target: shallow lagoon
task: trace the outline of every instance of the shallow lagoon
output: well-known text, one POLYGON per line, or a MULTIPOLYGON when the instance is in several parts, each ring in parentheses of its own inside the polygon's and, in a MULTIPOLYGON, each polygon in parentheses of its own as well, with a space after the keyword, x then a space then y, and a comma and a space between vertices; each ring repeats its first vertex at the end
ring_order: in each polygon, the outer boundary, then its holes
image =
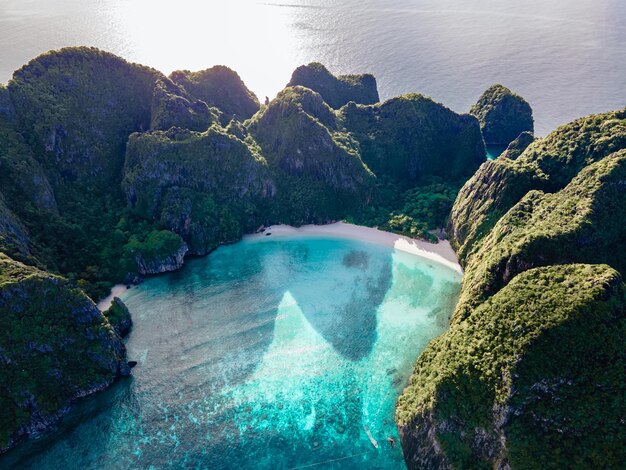
POLYGON ((53 438, 17 450, 23 455, 37 451, 35 456, 18 464, 32 468, 360 468, 404 468, 401 450, 390 446, 387 437, 398 439, 393 417, 395 401, 405 385, 416 357, 430 339, 444 331, 459 294, 460 274, 431 261, 384 246, 342 239, 298 238, 275 240, 263 237, 220 248, 208 257, 190 261, 181 272, 150 279, 122 296, 133 314, 135 326, 127 342, 129 360, 139 361, 131 379, 121 381, 113 389, 78 406, 53 438), (367 431, 379 446, 376 450, 367 431))

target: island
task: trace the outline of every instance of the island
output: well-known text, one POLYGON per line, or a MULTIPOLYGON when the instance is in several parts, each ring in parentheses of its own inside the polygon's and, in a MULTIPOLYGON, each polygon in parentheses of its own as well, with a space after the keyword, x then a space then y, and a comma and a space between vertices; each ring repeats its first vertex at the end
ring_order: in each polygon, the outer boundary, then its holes
POLYGON ((529 103, 500 85, 489 88, 469 114, 459 114, 425 96, 411 93, 381 102, 372 75, 335 76, 317 62, 297 68, 285 90, 263 105, 235 72, 221 65, 200 72, 178 71, 168 75, 93 48, 75 47, 44 53, 16 71, 7 86, 0 85, 0 357, 0 454, 53 427, 76 401, 103 390, 120 377, 131 374, 122 339, 131 329, 131 313, 117 297, 101 312, 94 302, 106 297, 114 285, 139 283, 143 277, 180 269, 188 256, 200 256, 272 225, 327 224, 342 220, 436 243, 447 234, 464 270, 461 297, 446 333, 432 341, 418 359, 410 382, 397 403, 396 420, 407 465, 411 468, 510 468, 619 467, 624 440, 625 291, 623 282, 625 229, 626 109, 581 118, 535 140, 529 103), (509 145, 501 157, 487 162, 485 144, 509 145))

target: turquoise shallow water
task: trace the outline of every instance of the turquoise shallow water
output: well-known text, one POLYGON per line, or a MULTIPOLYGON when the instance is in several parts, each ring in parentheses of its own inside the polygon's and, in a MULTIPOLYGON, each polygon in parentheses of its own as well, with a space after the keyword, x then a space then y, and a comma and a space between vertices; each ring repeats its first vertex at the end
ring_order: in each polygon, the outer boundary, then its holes
POLYGON ((354 468, 405 468, 400 448, 388 445, 388 436, 398 437, 393 418, 395 401, 406 383, 414 360, 430 339, 444 331, 458 295, 460 274, 430 261, 382 246, 339 239, 295 239, 249 240, 221 248, 206 258, 193 260, 180 272, 151 279, 123 296, 133 315, 135 326, 127 342, 129 359, 139 361, 132 379, 121 381, 111 390, 78 406, 54 438, 17 451, 32 457, 16 463, 26 468, 354 468), (375 449, 366 430, 380 445, 375 449))

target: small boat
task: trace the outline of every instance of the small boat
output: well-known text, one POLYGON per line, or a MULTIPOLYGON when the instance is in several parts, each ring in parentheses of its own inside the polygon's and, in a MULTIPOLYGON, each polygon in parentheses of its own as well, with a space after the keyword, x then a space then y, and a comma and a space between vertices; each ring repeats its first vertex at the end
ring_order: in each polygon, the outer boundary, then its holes
POLYGON ((377 449, 379 448, 379 445, 375 438, 372 435, 368 427, 364 425, 364 429, 371 442, 373 446, 377 449))

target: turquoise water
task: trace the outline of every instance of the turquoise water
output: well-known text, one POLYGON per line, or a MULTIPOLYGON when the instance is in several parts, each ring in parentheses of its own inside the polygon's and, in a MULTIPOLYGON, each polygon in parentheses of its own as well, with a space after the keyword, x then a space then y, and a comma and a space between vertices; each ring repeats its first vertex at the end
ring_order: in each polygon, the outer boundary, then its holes
POLYGON ((391 447, 386 438, 398 438, 393 418, 396 398, 405 386, 414 361, 430 339, 444 331, 458 295, 460 274, 430 261, 383 246, 338 239, 283 239, 279 241, 263 238, 223 247, 207 257, 189 262, 182 271, 148 280, 125 294, 124 299, 133 314, 135 325, 127 343, 129 359, 139 361, 131 379, 121 381, 111 390, 80 405, 53 439, 17 450, 23 454, 37 454, 14 464, 27 468, 241 468, 405 468, 400 447, 391 447), (371 444, 366 428, 379 445, 378 450, 371 444))
POLYGON ((487 154, 487 159, 492 160, 496 159, 497 158, 506 150, 507 146, 495 145, 488 145, 490 146, 486 146, 487 154))

